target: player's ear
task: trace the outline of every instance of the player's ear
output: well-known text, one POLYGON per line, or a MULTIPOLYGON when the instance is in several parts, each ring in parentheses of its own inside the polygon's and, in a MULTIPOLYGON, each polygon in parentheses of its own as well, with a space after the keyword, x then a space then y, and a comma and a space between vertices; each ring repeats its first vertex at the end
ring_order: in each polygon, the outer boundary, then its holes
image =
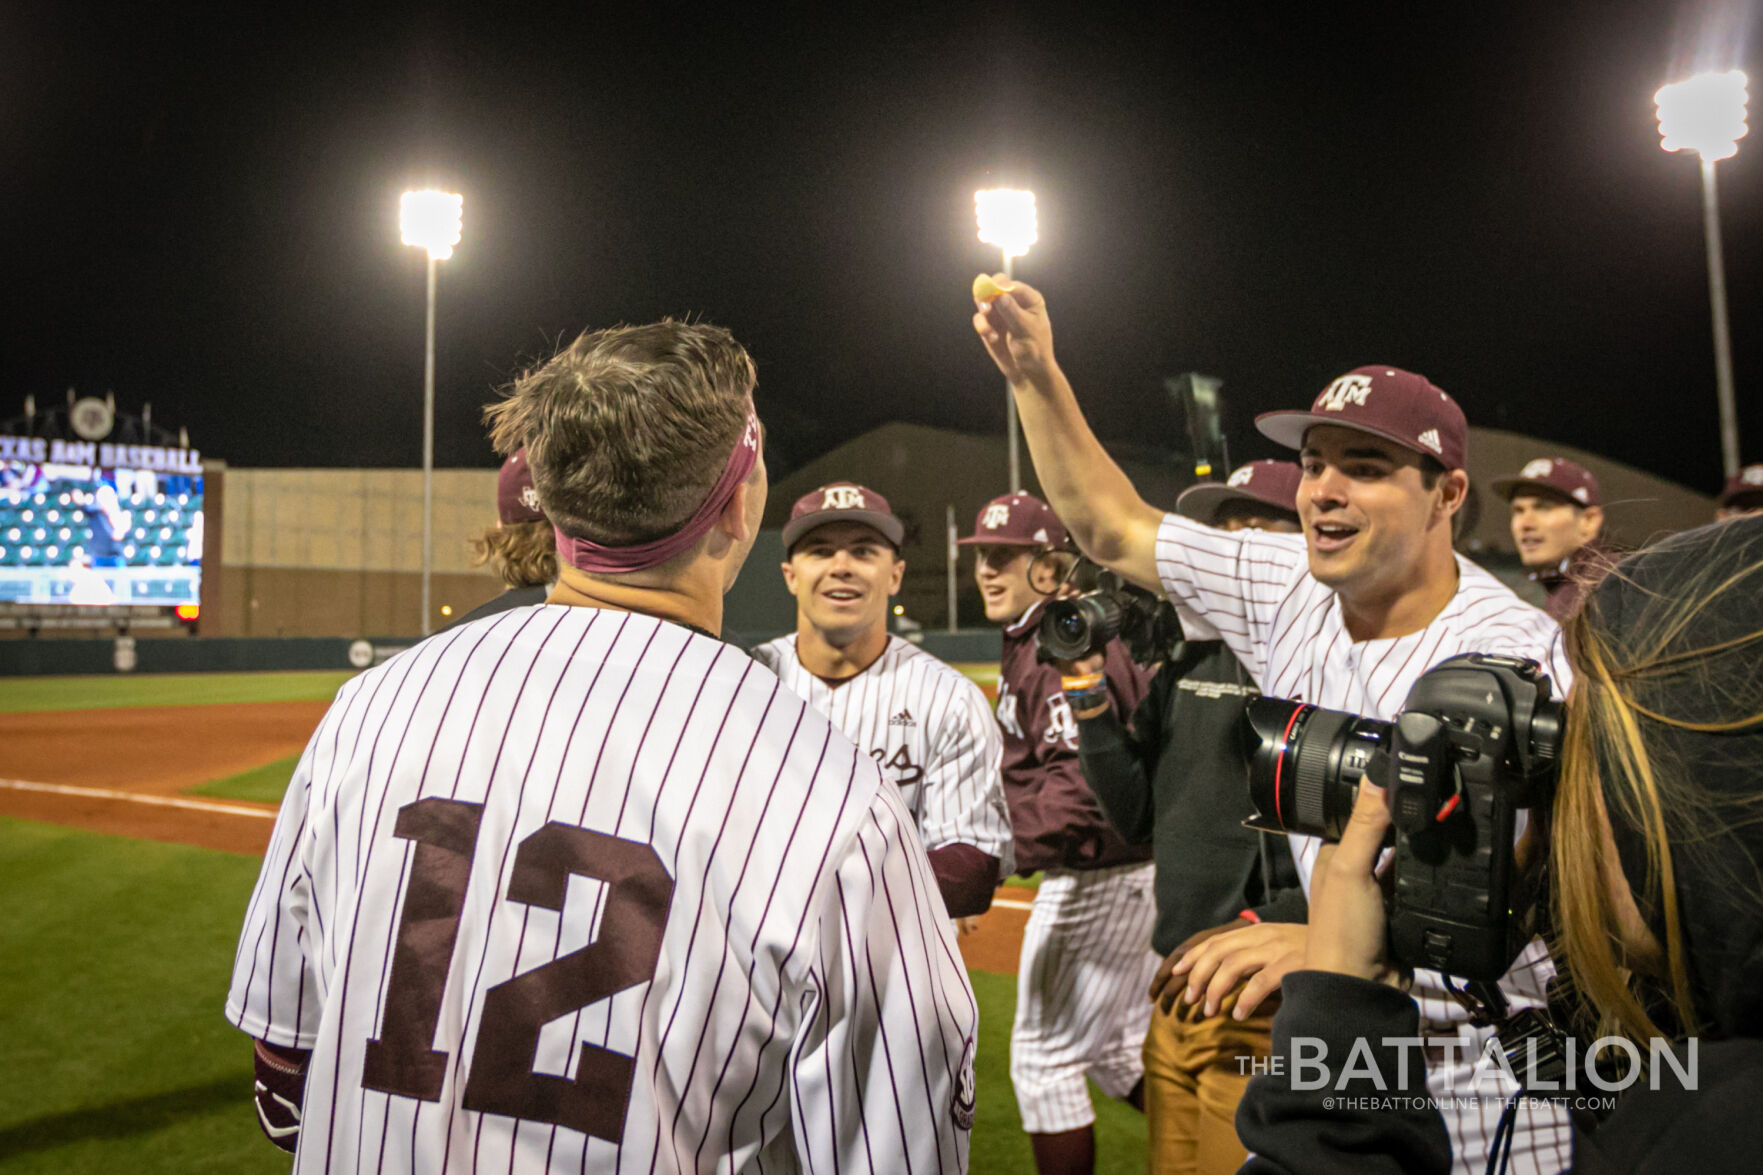
POLYGON ((897 554, 893 564, 890 586, 888 590, 890 596, 897 595, 901 589, 904 571, 906 566, 904 560, 899 558, 897 554))
POLYGON ((796 579, 792 563, 786 559, 780 566, 784 582, 788 591, 794 596, 796 590, 796 579))
POLYGON ((718 517, 716 526, 735 543, 746 543, 755 537, 757 528, 753 520, 757 513, 753 510, 754 496, 758 495, 758 505, 762 510, 764 487, 750 478, 736 487, 729 500, 718 517))
POLYGON ((1466 505, 1469 481, 1466 471, 1459 469, 1450 469, 1440 475, 1437 482, 1438 497, 1436 501, 1439 514, 1443 519, 1448 520, 1466 505))
POLYGON ((1604 514, 1600 506, 1588 506, 1582 510, 1580 520, 1580 535, 1582 542, 1589 542, 1595 539, 1600 535, 1604 521, 1604 514))

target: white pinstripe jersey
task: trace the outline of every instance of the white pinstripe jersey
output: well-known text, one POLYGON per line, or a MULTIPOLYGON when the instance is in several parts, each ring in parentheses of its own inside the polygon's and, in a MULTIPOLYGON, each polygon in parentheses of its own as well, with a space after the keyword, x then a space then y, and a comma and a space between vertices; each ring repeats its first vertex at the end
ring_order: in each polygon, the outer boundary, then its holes
POLYGON ((629 613, 544 605, 507 611, 438 635, 345 685, 299 761, 247 914, 226 1011, 251 1036, 312 1051, 296 1171, 802 1171, 959 1172, 966 1168, 977 1011, 930 869, 901 800, 863 753, 741 651, 680 626, 629 613))
MULTIPOLYGON (((1564 697, 1572 678, 1558 625, 1475 564, 1457 556, 1458 588, 1453 598, 1425 629, 1400 638, 1355 642, 1348 633, 1336 593, 1309 575, 1304 536, 1256 531, 1224 532, 1169 513, 1160 526, 1156 547, 1158 573, 1171 600, 1214 626, 1266 694, 1386 720, 1394 720, 1414 683, 1425 671, 1450 656, 1468 652, 1496 653, 1538 660, 1552 678, 1554 696, 1564 697)), ((1520 1135, 1513 1148, 1512 1171, 1560 1171, 1571 1159, 1565 1115, 1527 1104, 1518 1114, 1520 1135)), ((1479 1109, 1445 1108, 1459 1172, 1479 1175, 1502 1108, 1495 1100, 1487 1098, 1479 1109)), ((1469 1032, 1465 1011, 1445 991, 1437 972, 1417 970, 1412 993, 1420 1007, 1423 1035, 1469 1032)), ((1541 941, 1533 941, 1499 983, 1515 1009, 1542 1005, 1545 986, 1556 971, 1541 941)), ((1474 1056, 1451 1070, 1428 1071, 1437 1095, 1447 1097, 1441 1083, 1451 1078, 1459 1095, 1471 1090, 1474 1056)), ((1296 834, 1290 840, 1306 895, 1320 840, 1296 834)))
POLYGON ((832 686, 805 668, 798 659, 794 634, 756 646, 751 655, 778 675, 785 685, 809 702, 882 767, 883 778, 897 784, 928 851, 953 843, 969 844, 1002 861, 999 876, 1008 876, 1014 869, 1013 837, 1001 781, 1002 737, 983 691, 955 668, 899 637, 890 635, 882 655, 861 673, 832 686))

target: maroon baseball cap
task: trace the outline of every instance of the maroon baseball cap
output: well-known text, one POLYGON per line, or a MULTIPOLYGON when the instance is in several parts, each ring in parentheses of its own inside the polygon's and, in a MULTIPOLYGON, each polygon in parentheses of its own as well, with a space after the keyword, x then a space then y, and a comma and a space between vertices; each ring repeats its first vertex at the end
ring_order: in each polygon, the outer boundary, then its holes
POLYGON ((1198 484, 1183 491, 1176 501, 1176 512, 1209 525, 1220 507, 1229 501, 1249 501, 1269 506, 1287 514, 1296 514, 1296 499, 1302 472, 1295 462, 1264 459, 1238 466, 1223 483, 1211 482, 1198 484))
POLYGON ((1369 433, 1435 459, 1451 470, 1466 465, 1467 427, 1465 416, 1453 399, 1421 375, 1381 365, 1363 366, 1332 381, 1316 398, 1309 410, 1286 410, 1260 414, 1254 424, 1263 435, 1286 447, 1301 450, 1306 432, 1315 425, 1334 425, 1369 433))
POLYGON ((1752 464, 1742 468, 1739 474, 1728 478, 1716 502, 1719 508, 1734 506, 1746 507, 1763 506, 1763 464, 1752 464))
POLYGON ((892 513, 887 500, 872 490, 851 482, 835 482, 822 486, 799 498, 792 507, 791 516, 781 532, 786 552, 801 538, 814 528, 830 523, 844 521, 858 522, 872 527, 897 549, 903 544, 905 524, 892 513))
POLYGON ((1528 492, 1561 499, 1584 506, 1602 506, 1598 478, 1580 464, 1563 458, 1536 458, 1526 464, 1517 476, 1495 479, 1491 484, 1492 492, 1510 501, 1517 493, 1528 492))
POLYGON ((540 505, 524 447, 505 460, 498 475, 498 508, 499 520, 502 525, 545 521, 547 517, 540 505))
POLYGON ((1066 546, 1069 533, 1048 505, 1034 495, 1020 491, 995 498, 982 507, 976 518, 973 534, 958 540, 957 545, 1046 546, 1066 546))

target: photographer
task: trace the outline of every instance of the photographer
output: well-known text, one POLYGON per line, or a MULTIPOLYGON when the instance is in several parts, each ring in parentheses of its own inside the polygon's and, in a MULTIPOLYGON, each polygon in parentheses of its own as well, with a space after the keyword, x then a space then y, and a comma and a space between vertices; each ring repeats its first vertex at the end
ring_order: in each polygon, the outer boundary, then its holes
MULTIPOLYGON (((1566 707, 1559 772, 1546 843, 1559 957, 1588 1024, 1631 1041, 1644 1058, 1657 1038, 1672 1038, 1676 1063, 1655 1061, 1649 1079, 1632 1081, 1601 1125, 1577 1114, 1569 1161, 1574 1172, 1717 1173, 1756 1171, 1760 1133, 1754 1114, 1763 1068, 1763 833, 1757 819, 1759 764, 1763 764, 1763 595, 1763 519, 1751 518, 1681 533, 1627 559, 1593 589, 1568 628, 1568 651, 1577 676, 1566 707)), ((1316 864, 1305 970, 1289 975, 1275 1033, 1276 1055, 1296 1038, 1313 1038, 1342 1059, 1362 1040, 1381 1080, 1301 1090, 1289 1071, 1254 1080, 1237 1119, 1253 1172, 1443 1172, 1453 1163, 1444 1119, 1382 1041, 1419 1035, 1415 1003, 1387 982, 1395 973, 1386 949, 1384 893, 1372 870, 1391 819, 1381 789, 1362 784, 1345 834, 1316 864)))
MULTIPOLYGON (((1452 399, 1421 376, 1389 367, 1365 366, 1331 381, 1307 410, 1265 413, 1255 423, 1271 440, 1301 450, 1302 479, 1296 500, 1303 536, 1215 530, 1147 505, 1093 435, 1056 360, 1046 302, 1032 287, 1000 278, 1006 293, 978 306, 972 325, 1010 384, 1041 484, 1078 544, 1092 559, 1141 586, 1158 590, 1217 630, 1265 694, 1390 719, 1426 668, 1455 653, 1478 651, 1539 660, 1562 687, 1569 681, 1557 624, 1452 549, 1453 520, 1468 494, 1466 418, 1452 399)), ((1232 1016, 1243 1020, 1304 960, 1305 928, 1265 922, 1217 935, 1194 947, 1170 971, 1187 984, 1185 998, 1213 1015, 1240 982, 1232 1016)), ((1512 1171, 1556 1171, 1564 1162, 1565 1117, 1550 1105, 1526 1104, 1518 1114, 1512 1171)), ((1414 988, 1433 1035, 1457 1033, 1472 1047, 1492 1032, 1475 1026, 1435 972, 1418 972, 1414 988)), ((1520 956, 1499 985, 1513 1008, 1541 1007, 1552 969, 1540 941, 1520 956)), ((1479 1171, 1499 1122, 1497 1108, 1455 1114, 1449 1124, 1464 1175, 1479 1171)), ((1427 1077, 1441 1092, 1473 1067, 1462 1055, 1430 1061, 1427 1077)), ((1306 885, 1320 840, 1294 834, 1291 849, 1306 885)))
MULTIPOLYGON (((1183 985, 1169 982, 1169 970, 1188 949, 1212 934, 1257 922, 1303 922, 1307 910, 1285 839, 1242 827, 1254 810, 1242 785, 1246 767, 1239 727, 1244 699, 1257 693, 1248 674, 1223 641, 1189 623, 1182 639, 1151 657, 1164 660, 1127 727, 1108 706, 1076 710, 1083 773, 1111 821, 1127 841, 1153 844, 1157 914, 1151 946, 1165 962, 1151 988, 1154 1007, 1144 1046, 1145 1094, 1152 1172, 1226 1174, 1239 1169, 1246 1155, 1234 1129, 1235 1110, 1249 1079, 1247 1060, 1270 1055, 1272 1018, 1265 1010, 1239 1022, 1227 1014, 1235 1004, 1227 999, 1217 1015, 1180 1000, 1183 985)), ((1248 529, 1294 534, 1300 529, 1293 505, 1301 473, 1294 463, 1265 460, 1242 465, 1225 482, 1192 486, 1176 501, 1178 513, 1232 532, 1248 529)), ((1096 670, 1100 656, 1061 665, 1068 676, 1096 670)))
MULTIPOLYGON (((1094 1112, 1086 1077, 1108 1095, 1141 1107, 1142 1047, 1149 1011, 1141 995, 1157 962, 1149 949, 1154 913, 1150 851, 1127 843, 1111 828, 1082 776, 1073 709, 1057 668, 1039 654, 1037 636, 1041 615, 1075 561, 1062 522, 1038 497, 1020 492, 998 497, 981 508, 972 533, 959 543, 975 549, 974 575, 989 620, 1004 626, 996 713, 1003 735, 1002 780, 1013 832, 1015 865, 1021 874, 1044 870, 1023 935, 1010 1063, 1011 1079, 1039 1175, 1085 1175, 1095 1169, 1094 1112)), ((1086 686, 1082 702, 1131 710, 1144 694, 1144 676, 1118 640, 1107 643, 1103 665, 1086 686)))

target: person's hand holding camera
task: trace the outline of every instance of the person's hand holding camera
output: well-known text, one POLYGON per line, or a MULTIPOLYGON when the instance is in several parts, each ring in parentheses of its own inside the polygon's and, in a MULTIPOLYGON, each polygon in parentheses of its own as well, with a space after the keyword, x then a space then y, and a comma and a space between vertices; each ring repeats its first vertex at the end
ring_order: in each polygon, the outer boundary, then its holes
POLYGON ((1309 908, 1309 926, 1304 959, 1304 969, 1334 972, 1396 985, 1401 977, 1388 958, 1384 891, 1374 870, 1391 820, 1383 788, 1361 781, 1352 812, 1338 844, 1321 847, 1312 875, 1309 908))

